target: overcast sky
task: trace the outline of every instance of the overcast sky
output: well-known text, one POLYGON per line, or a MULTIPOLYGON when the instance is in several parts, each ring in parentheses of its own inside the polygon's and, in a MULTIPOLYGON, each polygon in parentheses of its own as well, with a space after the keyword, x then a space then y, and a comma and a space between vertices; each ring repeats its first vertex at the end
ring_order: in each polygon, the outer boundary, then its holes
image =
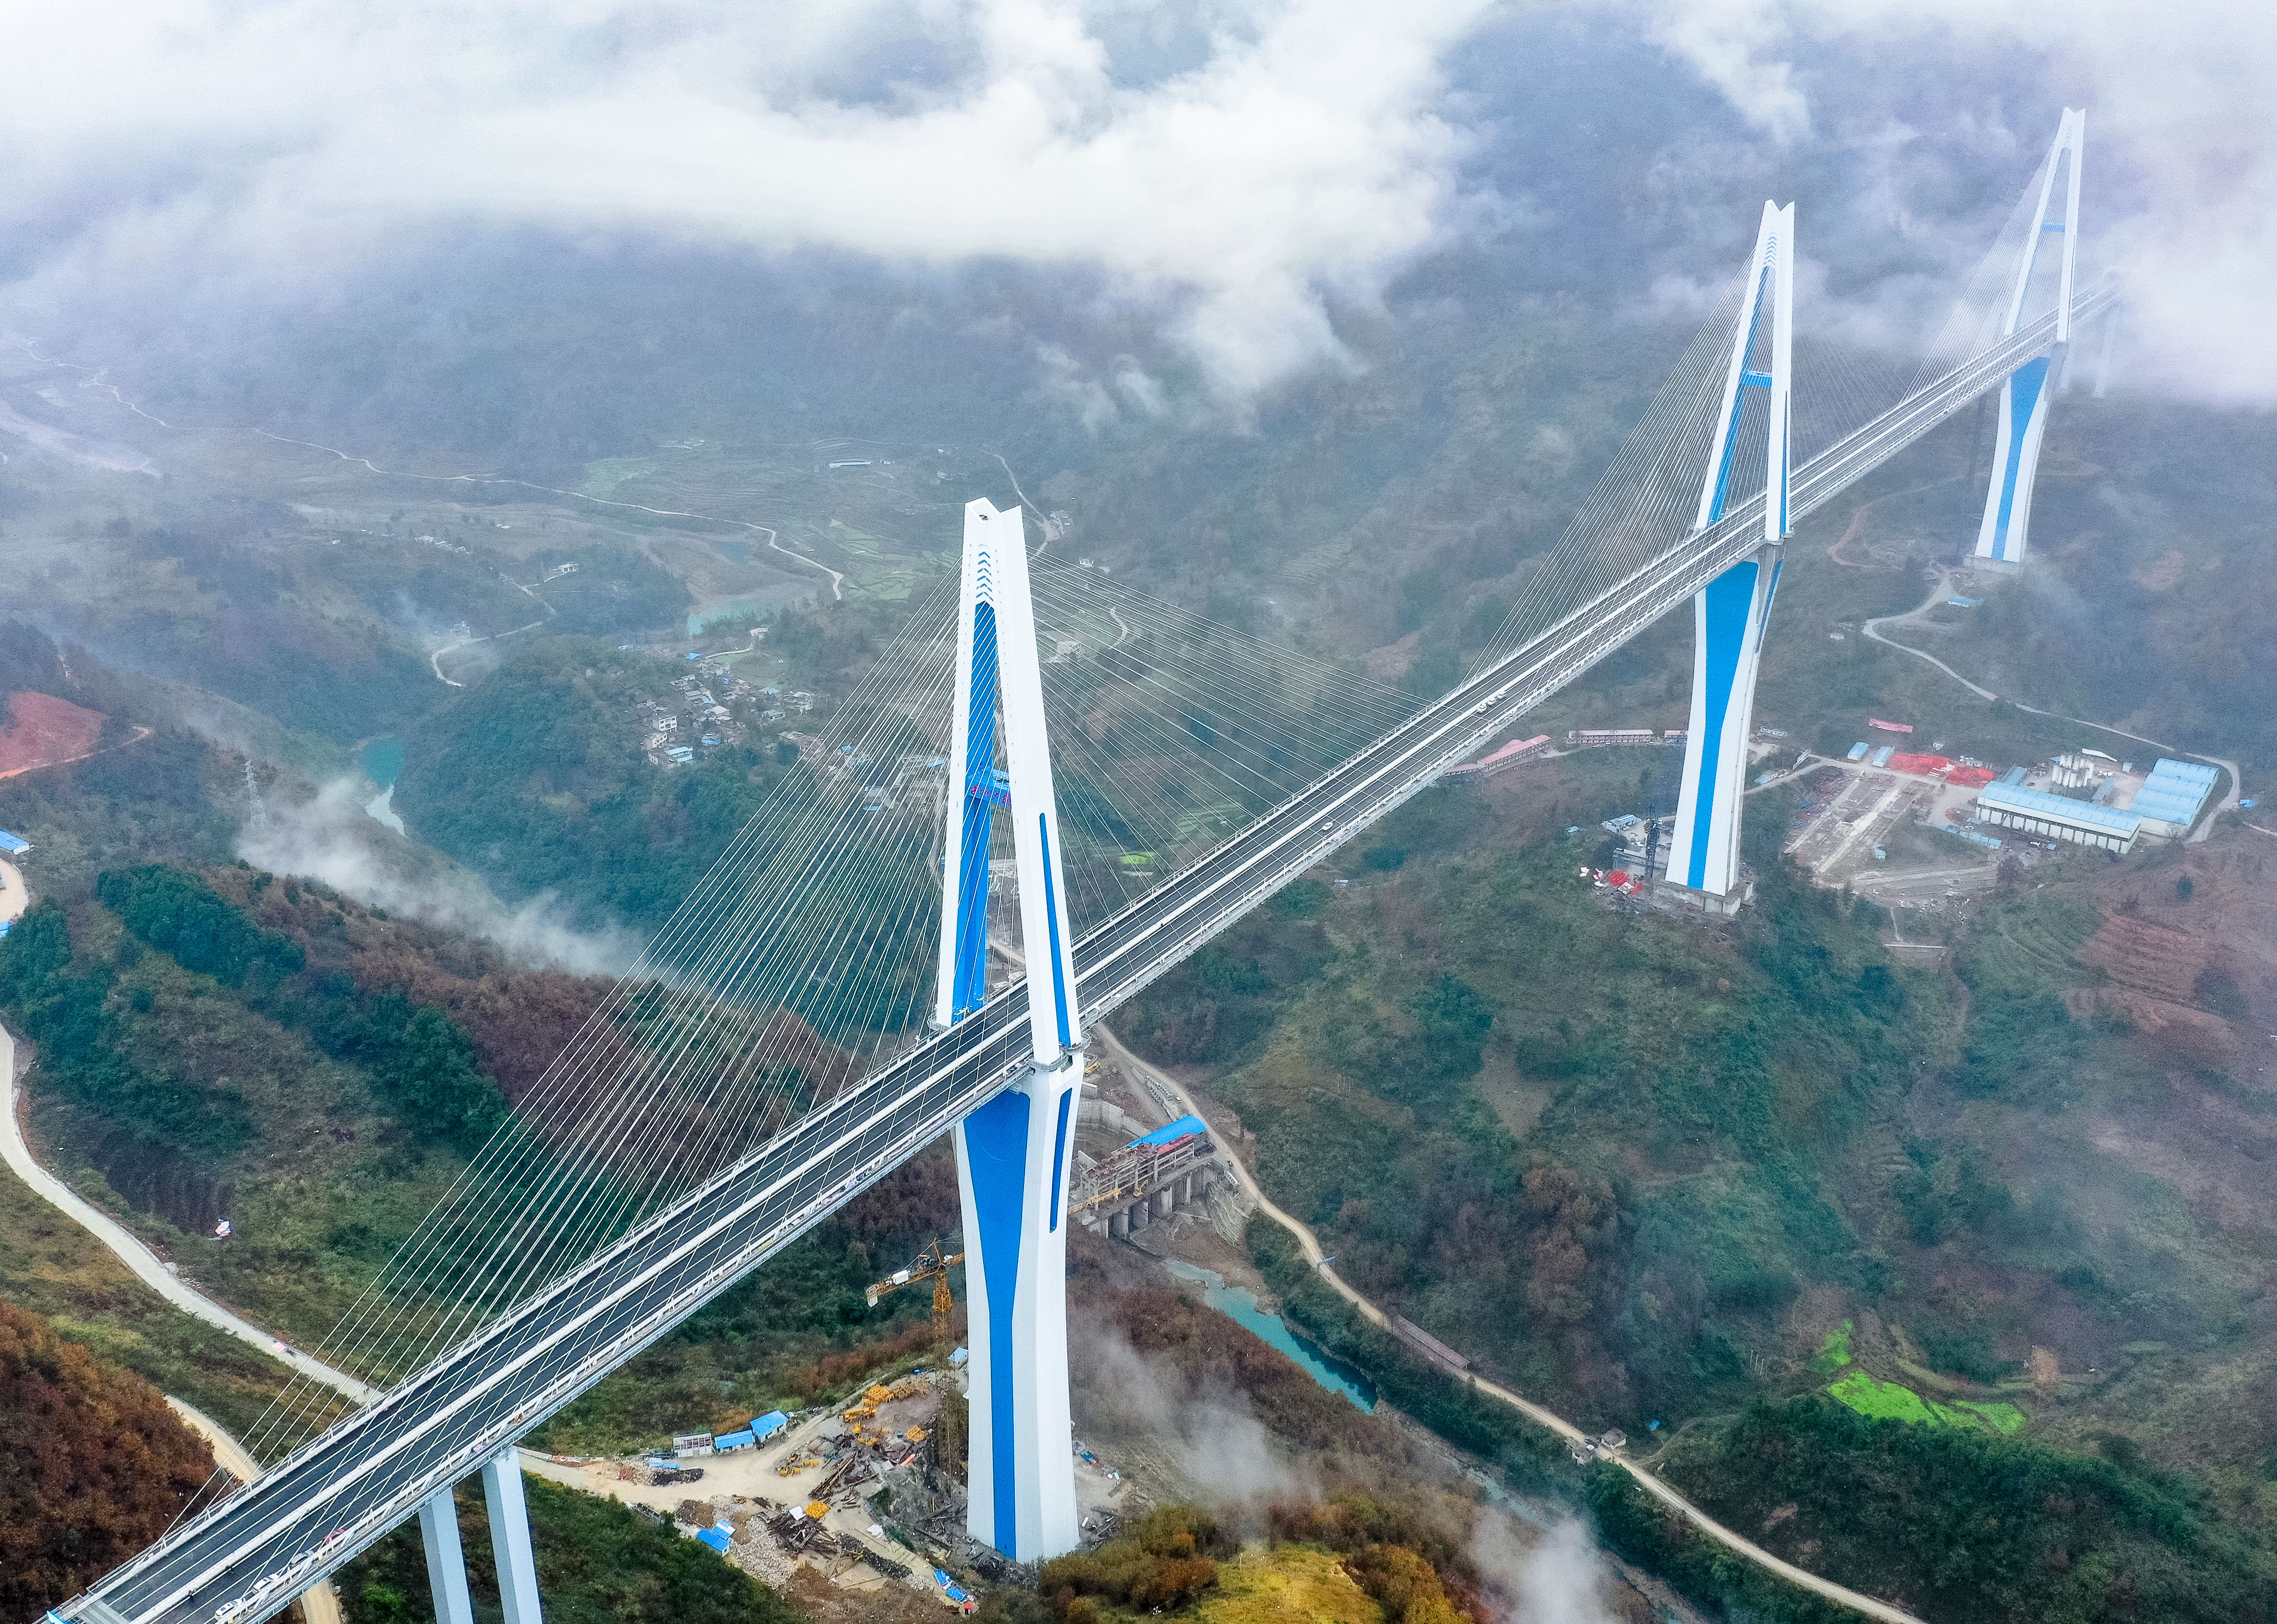
MULTIPOLYGON (((1340 354, 1332 314, 1367 305, 1435 250, 1512 230, 1557 231, 1538 205, 1551 177, 1529 169, 1530 81, 1522 63, 1481 95, 1478 53, 1514 49, 1513 13, 1469 0, 1197 0, 1165 5, 1041 0, 857 0, 826 6, 776 0, 473 0, 373 7, 328 0, 114 0, 95 28, 79 7, 10 3, 0 138, 11 157, 0 203, 0 323, 33 321, 63 288, 316 276, 410 233, 497 223, 740 244, 765 253, 820 247, 932 267, 986 256, 1085 271, 1084 285, 1144 310, 1222 395, 1243 400, 1340 354)), ((1915 234, 1951 259, 1941 208, 1981 231, 1985 205, 1953 202, 1953 166, 1979 162, 2011 196, 2050 139, 2058 106, 2089 107, 2089 236, 2130 279, 2128 327, 2141 377, 2193 399, 2260 405, 2277 399, 2277 329, 2265 295, 2277 245, 2277 9, 2206 0, 2122 5, 2053 0, 1669 0, 1571 9, 1592 37, 1651 50, 1719 102, 1728 131, 1694 145, 1676 106, 1658 158, 1664 190, 1711 196, 1736 173, 1824 161, 1855 178, 1845 225, 1915 234)))

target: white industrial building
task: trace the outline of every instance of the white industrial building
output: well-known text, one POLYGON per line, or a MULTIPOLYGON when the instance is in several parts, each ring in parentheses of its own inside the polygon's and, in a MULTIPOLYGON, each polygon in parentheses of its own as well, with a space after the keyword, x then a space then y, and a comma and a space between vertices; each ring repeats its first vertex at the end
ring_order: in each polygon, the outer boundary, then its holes
POLYGON ((1977 816, 1985 823, 2052 840, 2058 840, 2121 852, 2130 851, 2144 822, 2136 814, 2017 785, 1998 782, 1984 786, 1977 798, 1977 816))
POLYGON ((2220 777, 2219 769, 2208 765, 2160 759, 2132 798, 2128 810, 2142 820, 2142 832, 2148 835, 2178 838, 2187 835, 2220 777))

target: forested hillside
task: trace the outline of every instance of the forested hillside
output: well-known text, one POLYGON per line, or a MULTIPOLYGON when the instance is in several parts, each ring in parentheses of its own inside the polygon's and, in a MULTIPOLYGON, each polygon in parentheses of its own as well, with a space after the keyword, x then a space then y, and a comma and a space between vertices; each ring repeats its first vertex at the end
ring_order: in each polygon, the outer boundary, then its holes
POLYGON ((214 1468, 208 1446, 166 1407, 160 1392, 139 1377, 60 1338, 44 1317, 0 1299, 0 1616, 27 1621, 65 1601, 161 1535, 214 1468))
POLYGON ((1268 1192, 1311 1224, 1354 1285, 1586 1425, 1683 1439, 1671 1469, 1718 1491, 1740 1526, 1801 1518, 1783 1550, 1847 1582, 1917 1597, 1934 1617, 2011 1618, 2032 1589, 2015 1562, 2082 1561, 2068 1595, 2171 1594, 2174 1617, 2215 1617, 2277 1571, 2276 1327, 2267 1318, 2271 1088, 2244 1018, 2277 998, 2272 861, 2231 842, 2111 865, 2089 853, 2056 859, 1976 916, 1947 975, 1899 967, 1880 943, 1881 911, 1802 885, 1776 855, 1786 821, 1773 797, 1749 803, 1756 903, 1727 925, 1611 908, 1575 869, 1602 858, 1595 823, 1640 796, 1629 763, 1608 752, 1484 787, 1441 789, 1141 995, 1117 1029, 1158 1062, 1180 1065, 1239 1117, 1268 1192), (1951 1474, 2006 1483, 2009 1472, 2079 1475, 2084 1533, 2057 1518, 1969 1580, 1909 1554, 1969 1536, 1905 1520, 1971 1514, 1939 1498, 1951 1474), (1785 1511, 1766 1485, 1852 1471, 1887 1515, 1785 1511), (1907 1445, 1827 1415, 1911 1418, 1946 1437, 1907 1445), (1790 1462, 1758 1480, 1725 1457, 1752 1452, 1790 1462), (1832 1389, 1834 1399, 1749 1413, 1750 1404, 1832 1389))
POLYGON ((56 1163, 95 1173, 191 1269, 227 1299, 303 1337, 322 1333, 584 1018, 603 984, 510 967, 491 949, 385 916, 313 884, 234 866, 198 871, 148 865, 101 873, 89 895, 39 903, 0 946, 0 1015, 33 1045, 34 1130, 56 1163), (225 1216, 235 1232, 225 1241, 209 1232, 225 1216))
POLYGON ((689 892, 775 785, 795 748, 779 739, 780 729, 818 726, 890 638, 901 607, 849 605, 780 616, 766 628, 781 688, 811 690, 817 709, 754 728, 743 743, 708 749, 680 766, 655 766, 644 754, 641 704, 674 698, 670 683, 695 668, 619 648, 603 640, 553 637, 528 645, 409 732, 393 804, 414 835, 484 876, 502 896, 516 899, 551 890, 580 919, 653 930, 689 892))

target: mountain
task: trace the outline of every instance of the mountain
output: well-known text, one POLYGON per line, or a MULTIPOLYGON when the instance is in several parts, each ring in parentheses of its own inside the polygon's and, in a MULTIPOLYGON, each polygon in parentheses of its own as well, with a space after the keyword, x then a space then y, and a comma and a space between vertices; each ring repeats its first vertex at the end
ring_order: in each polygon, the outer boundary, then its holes
POLYGON ((139 1377, 60 1338, 45 1317, 0 1299, 0 1607, 9 1618, 28 1620, 64 1601, 162 1535, 215 1468, 209 1446, 168 1409, 160 1393, 139 1377))

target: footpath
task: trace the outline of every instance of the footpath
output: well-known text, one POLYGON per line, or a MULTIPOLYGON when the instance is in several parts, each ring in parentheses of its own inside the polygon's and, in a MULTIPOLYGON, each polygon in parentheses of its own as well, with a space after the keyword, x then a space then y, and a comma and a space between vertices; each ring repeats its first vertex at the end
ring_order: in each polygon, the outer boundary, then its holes
MULTIPOLYGON (((1893 1605, 1854 1591, 1793 1565, 1719 1523, 1641 1464, 1618 1455, 1611 1458, 1656 1499, 1718 1544, 1784 1579, 1885 1624, 1922 1624, 1922 1620, 1893 1605)), ((1311 1229, 1273 1204, 1261 1190, 1250 1169, 1236 1155, 1229 1155, 1237 1177, 1264 1214, 1290 1231, 1314 1271, 1373 1324, 1390 1330, 1389 1315, 1335 1272, 1311 1229)), ((1588 1434, 1564 1418, 1474 1372, 1449 1371, 1572 1444, 1587 1441, 1588 1434)), ((1184 1111, 1207 1121, 1187 1090, 1169 1075, 1136 1056, 1103 1024, 1093 1027, 1089 1034, 1121 1064, 1146 1079, 1177 1102, 1184 1111)))

